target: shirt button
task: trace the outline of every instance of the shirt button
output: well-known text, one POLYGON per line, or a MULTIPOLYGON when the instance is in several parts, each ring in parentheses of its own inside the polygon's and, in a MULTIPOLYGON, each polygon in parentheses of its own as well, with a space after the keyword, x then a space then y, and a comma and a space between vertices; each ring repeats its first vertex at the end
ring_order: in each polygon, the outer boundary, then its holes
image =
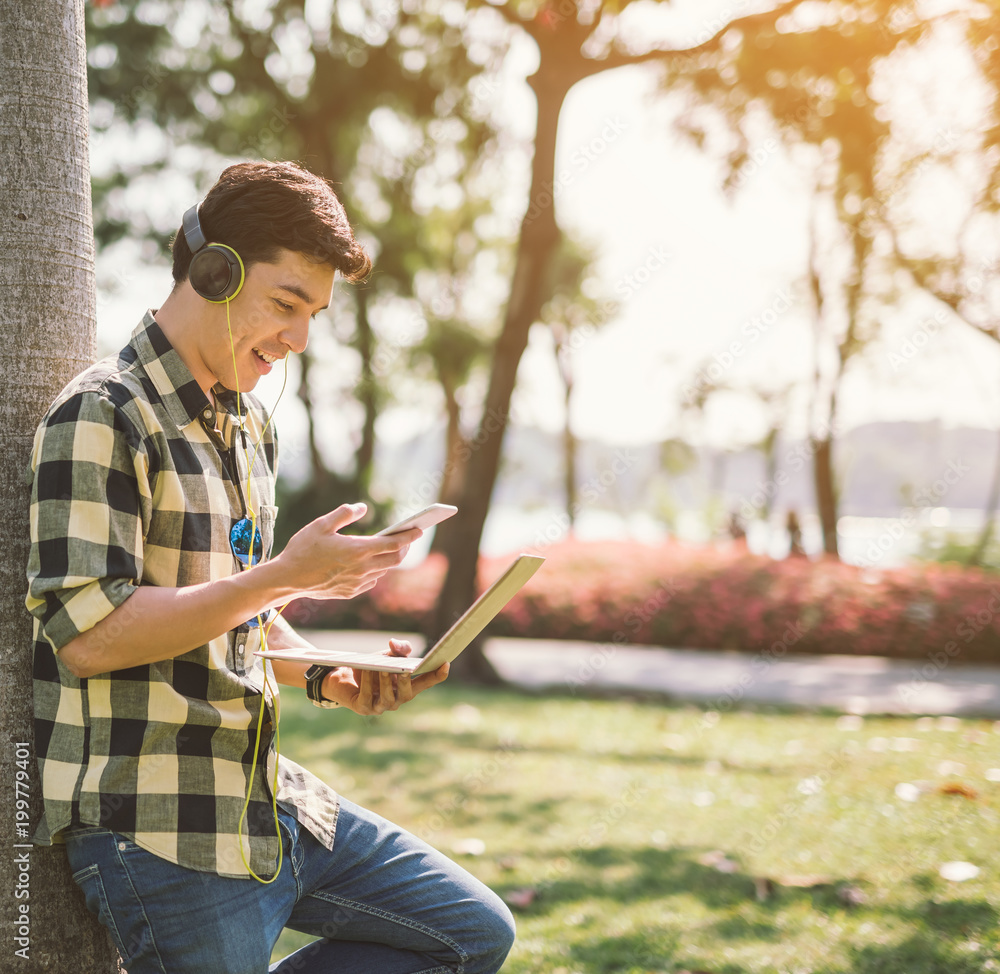
POLYGON ((205 409, 202 414, 203 418, 210 421, 212 418, 212 413, 211 409, 205 409))

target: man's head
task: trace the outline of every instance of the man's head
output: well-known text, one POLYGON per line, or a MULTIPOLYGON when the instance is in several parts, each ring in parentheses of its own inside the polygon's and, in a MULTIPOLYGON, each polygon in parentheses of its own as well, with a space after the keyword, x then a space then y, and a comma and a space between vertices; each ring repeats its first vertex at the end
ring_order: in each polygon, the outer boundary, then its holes
MULTIPOLYGON (((247 271, 257 262, 273 263, 282 249, 300 253, 312 262, 326 264, 352 282, 363 279, 371 270, 370 259, 355 238, 342 205, 327 181, 291 162, 251 162, 234 165, 224 170, 201 204, 199 211, 200 225, 207 241, 228 245, 239 254, 247 271)), ((178 232, 173 243, 173 277, 176 285, 186 280, 192 254, 183 232, 178 232)))
POLYGON ((206 242, 229 246, 239 254, 246 271, 244 284, 232 299, 221 303, 206 300, 195 292, 188 277, 192 254, 183 232, 179 232, 173 244, 174 289, 155 317, 206 394, 217 382, 232 390, 250 391, 279 359, 305 348, 311 318, 329 305, 336 272, 353 281, 363 279, 371 269, 371 261, 355 238, 342 206, 328 182, 292 163, 243 163, 226 169, 200 205, 199 222, 206 242))

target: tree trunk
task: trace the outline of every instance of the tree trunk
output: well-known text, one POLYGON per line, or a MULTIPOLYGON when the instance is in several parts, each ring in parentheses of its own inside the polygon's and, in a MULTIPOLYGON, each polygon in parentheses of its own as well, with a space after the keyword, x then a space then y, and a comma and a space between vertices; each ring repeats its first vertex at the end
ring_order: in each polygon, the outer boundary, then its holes
MULTIPOLYGON (((462 494, 465 480, 466 458, 469 453, 470 445, 461 432, 461 412, 454 384, 443 375, 439 376, 444 395, 447 419, 446 434, 446 459, 443 474, 443 478, 438 494, 438 502, 458 506, 462 504, 462 494)), ((436 527, 430 548, 431 552, 446 552, 448 536, 445 523, 436 527)))
POLYGON ((563 433, 564 463, 564 481, 565 499, 569 534, 573 533, 576 521, 576 515, 579 510, 576 482, 577 460, 577 440, 573 432, 570 419, 570 408, 573 389, 572 377, 566 382, 565 393, 565 405, 566 415, 563 433))
POLYGON ((563 338, 557 337, 555 352, 556 362, 564 387, 564 424, 562 433, 563 447, 563 469, 565 504, 568 521, 568 533, 572 534, 575 527, 576 515, 579 510, 576 482, 578 443, 572 429, 571 416, 572 399, 574 387, 574 376, 571 357, 572 351, 569 332, 565 332, 563 338))
POLYGON ((329 478, 329 472, 319 450, 311 382, 311 371, 313 360, 311 352, 306 348, 300 354, 298 358, 300 373, 297 395, 305 410, 307 427, 307 447, 309 454, 311 475, 308 483, 325 487, 329 478))
POLYGON ((837 505, 833 466, 833 439, 831 433, 825 437, 813 441, 814 457, 813 467, 817 509, 820 518, 823 541, 824 554, 839 558, 837 535, 837 505))
POLYGON ((377 380, 373 369, 374 337, 369 319, 368 306, 373 292, 364 287, 356 287, 355 291, 357 314, 357 346, 361 361, 361 374, 358 386, 358 398, 364 410, 364 417, 361 434, 361 440, 355 455, 355 482, 357 499, 367 500, 370 490, 375 447, 375 427, 378 409, 378 395, 377 380))
MULTIPOLYGON (((451 520, 444 547, 450 565, 439 597, 431 639, 445 632, 475 598, 479 546, 499 465, 500 455, 519 363, 527 343, 529 329, 537 319, 547 294, 546 279, 561 237, 555 219, 552 191, 558 116, 565 97, 573 81, 550 69, 544 72, 545 56, 543 51, 542 68, 528 80, 537 96, 538 112, 528 209, 522 222, 514 274, 504 324, 494 350, 493 367, 482 420, 470 447, 472 452, 467 465, 465 490, 458 512, 451 520)), ((501 680, 478 645, 472 645, 452 663, 452 678, 473 682, 497 684, 501 680)))
POLYGON ((88 160, 88 115, 83 0, 0 0, 0 210, 0 371, 5 378, 0 385, 0 551, 0 620, 2 624, 0 699, 0 780, 6 790, 0 832, 3 836, 2 968, 22 972, 112 972, 118 969, 117 954, 104 928, 85 907, 82 895, 71 880, 64 850, 27 845, 41 814, 40 785, 35 766, 31 669, 31 622, 25 608, 29 491, 25 478, 34 430, 53 398, 73 376, 93 361, 96 344, 93 241, 88 160), (28 793, 28 822, 18 820, 16 801, 28 793), (29 771, 23 792, 14 790, 21 769, 29 771))

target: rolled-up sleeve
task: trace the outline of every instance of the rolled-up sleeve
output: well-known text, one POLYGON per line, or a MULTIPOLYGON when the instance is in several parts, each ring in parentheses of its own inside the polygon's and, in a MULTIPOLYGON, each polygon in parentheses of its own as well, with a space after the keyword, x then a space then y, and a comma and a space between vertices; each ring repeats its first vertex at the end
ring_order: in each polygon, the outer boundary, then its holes
POLYGON ((53 408, 36 432, 31 461, 33 480, 30 511, 30 545, 26 607, 39 622, 43 635, 56 652, 80 634, 92 628, 133 593, 142 577, 145 502, 150 496, 147 459, 141 436, 120 409, 101 392, 85 391, 74 394, 53 408))

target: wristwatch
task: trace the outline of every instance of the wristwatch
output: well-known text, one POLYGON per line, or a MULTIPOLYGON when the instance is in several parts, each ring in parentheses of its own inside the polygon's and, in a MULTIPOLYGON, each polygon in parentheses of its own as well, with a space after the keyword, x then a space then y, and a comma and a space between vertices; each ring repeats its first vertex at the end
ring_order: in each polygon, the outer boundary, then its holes
POLYGON ((323 708, 330 709, 338 707, 339 703, 326 699, 322 693, 322 685, 327 674, 338 667, 314 664, 305 671, 306 690, 309 700, 315 705, 323 708))

